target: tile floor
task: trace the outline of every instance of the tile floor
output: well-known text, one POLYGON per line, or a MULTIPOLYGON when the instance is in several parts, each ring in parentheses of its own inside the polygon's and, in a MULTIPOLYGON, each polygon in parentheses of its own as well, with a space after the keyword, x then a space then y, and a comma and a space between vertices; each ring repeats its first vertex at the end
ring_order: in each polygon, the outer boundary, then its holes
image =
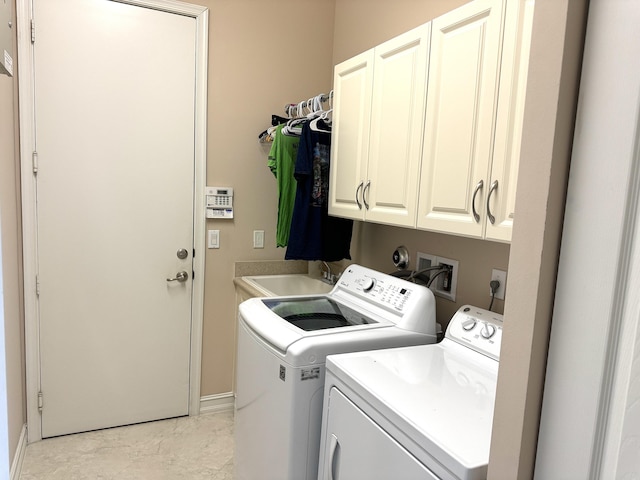
POLYGON ((233 411, 228 411, 166 420, 47 439, 27 446, 22 468, 20 480, 184 480, 233 480, 233 411))

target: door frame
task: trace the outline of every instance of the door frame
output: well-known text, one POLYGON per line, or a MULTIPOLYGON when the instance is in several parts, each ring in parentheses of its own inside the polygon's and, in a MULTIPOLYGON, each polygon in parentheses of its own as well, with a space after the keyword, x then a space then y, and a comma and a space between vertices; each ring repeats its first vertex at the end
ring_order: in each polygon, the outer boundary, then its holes
MULTIPOLYGON (((36 293, 38 268, 36 185, 34 172, 35 116, 32 28, 33 9, 32 0, 16 0, 18 38, 17 43, 19 63, 18 67, 21 182, 22 212, 22 234, 24 285, 25 345, 27 413, 27 427, 29 443, 42 439, 41 422, 38 400, 40 388, 39 321, 38 297, 36 293)), ((109 0, 136 6, 153 9, 194 18, 196 22, 195 132, 194 145, 195 160, 194 199, 194 272, 191 309, 191 340, 189 386, 189 415, 198 415, 200 408, 203 312, 204 307, 205 229, 205 216, 204 195, 206 175, 208 31, 209 10, 205 7, 172 0, 109 0)))
POLYGON ((629 449, 623 449, 624 440, 629 440, 628 427, 637 435, 637 423, 633 426, 630 406, 635 399, 631 385, 640 368, 637 362, 640 340, 640 261, 637 255, 640 248, 640 163, 640 68, 635 61, 639 50, 637 28, 640 11, 634 3, 592 0, 589 6, 582 74, 560 257, 535 465, 535 479, 574 478, 597 479, 620 478, 631 470, 621 471, 622 467, 634 467, 630 463, 629 449))

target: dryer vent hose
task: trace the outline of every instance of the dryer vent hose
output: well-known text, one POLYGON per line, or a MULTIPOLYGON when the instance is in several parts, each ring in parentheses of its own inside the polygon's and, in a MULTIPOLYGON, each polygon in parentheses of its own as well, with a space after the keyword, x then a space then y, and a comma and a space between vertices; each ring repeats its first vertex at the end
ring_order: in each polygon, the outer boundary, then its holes
POLYGON ((430 277, 427 273, 423 273, 421 272, 416 274, 415 270, 402 269, 389 273, 389 275, 400 278, 405 279, 410 279, 415 283, 422 284, 426 286, 429 283, 430 277))

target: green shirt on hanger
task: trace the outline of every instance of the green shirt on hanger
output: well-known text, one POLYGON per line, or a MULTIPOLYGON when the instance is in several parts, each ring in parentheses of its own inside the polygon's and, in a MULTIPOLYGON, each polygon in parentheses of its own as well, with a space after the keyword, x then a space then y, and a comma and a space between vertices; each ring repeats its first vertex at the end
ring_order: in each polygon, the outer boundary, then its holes
POLYGON ((286 135, 282 133, 283 125, 279 125, 276 130, 275 134, 275 138, 271 147, 268 159, 268 166, 277 179, 278 191, 278 212, 276 234, 276 239, 277 247, 286 247, 288 244, 289 234, 297 187, 297 183, 294 177, 295 166, 300 137, 286 135))

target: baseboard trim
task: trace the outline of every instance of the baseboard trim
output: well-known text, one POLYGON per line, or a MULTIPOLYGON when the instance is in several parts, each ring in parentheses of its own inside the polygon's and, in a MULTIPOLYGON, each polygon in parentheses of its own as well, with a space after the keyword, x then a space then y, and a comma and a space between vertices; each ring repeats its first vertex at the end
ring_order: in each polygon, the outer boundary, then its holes
POLYGON ((27 444, 27 425, 24 423, 21 433, 15 454, 12 463, 10 471, 10 480, 19 480, 20 477, 27 444))
POLYGON ((235 397, 233 392, 229 392, 227 393, 211 395, 201 397, 200 402, 200 414, 214 413, 233 410, 235 405, 235 397))

